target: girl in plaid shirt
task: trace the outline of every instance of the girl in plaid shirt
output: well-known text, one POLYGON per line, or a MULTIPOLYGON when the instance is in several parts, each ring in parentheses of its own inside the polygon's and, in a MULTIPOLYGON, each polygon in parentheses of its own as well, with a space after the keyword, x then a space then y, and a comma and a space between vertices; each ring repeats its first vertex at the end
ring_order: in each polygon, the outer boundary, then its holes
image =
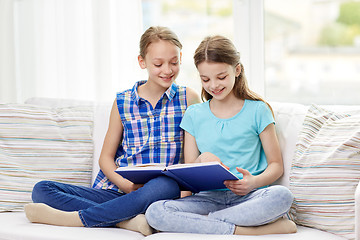
POLYGON ((131 165, 150 163, 163 163, 167 165, 178 164, 182 156, 183 132, 180 127, 180 123, 187 106, 200 101, 197 94, 192 90, 174 83, 180 69, 182 45, 175 34, 166 27, 150 27, 142 36, 140 42, 140 53, 138 60, 140 67, 148 70, 148 80, 137 82, 133 88, 117 94, 111 110, 109 125, 105 138, 99 161, 100 171, 94 183, 93 188, 72 185, 49 181, 41 181, 34 186, 32 197, 34 202, 25 206, 26 217, 33 222, 64 226, 75 226, 96 227, 115 226, 140 232, 146 236, 152 233, 143 213, 151 203, 159 200, 178 198, 180 192, 177 183, 168 177, 162 176, 154 179, 144 184, 135 184, 114 172, 116 168, 131 165))

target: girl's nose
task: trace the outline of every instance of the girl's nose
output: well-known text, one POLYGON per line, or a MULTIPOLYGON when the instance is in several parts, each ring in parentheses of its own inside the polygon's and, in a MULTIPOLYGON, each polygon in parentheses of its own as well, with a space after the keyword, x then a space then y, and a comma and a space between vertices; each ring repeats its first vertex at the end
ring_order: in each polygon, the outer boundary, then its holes
POLYGON ((211 82, 210 80, 210 85, 211 89, 215 90, 215 88, 216 90, 218 86, 218 82, 216 80, 212 80, 211 82))
POLYGON ((170 65, 167 65, 164 72, 166 73, 164 74, 172 74, 173 72, 173 71, 170 65))

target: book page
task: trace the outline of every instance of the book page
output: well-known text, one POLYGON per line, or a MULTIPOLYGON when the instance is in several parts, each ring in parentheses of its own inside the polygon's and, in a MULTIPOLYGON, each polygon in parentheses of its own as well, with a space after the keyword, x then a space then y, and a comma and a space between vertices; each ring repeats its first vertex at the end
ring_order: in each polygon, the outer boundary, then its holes
POLYGON ((131 170, 164 170, 166 167, 166 165, 161 163, 146 163, 148 164, 143 164, 133 165, 124 167, 120 167, 116 170, 124 171, 131 170))
POLYGON ((183 168, 194 167, 200 166, 215 165, 222 165, 219 162, 215 161, 214 162, 210 162, 198 163, 194 163, 180 164, 172 165, 167 167, 167 169, 183 168))
POLYGON ((165 168, 166 166, 165 164, 161 163, 145 163, 147 164, 143 164, 131 165, 134 167, 148 167, 150 166, 161 167, 165 168))

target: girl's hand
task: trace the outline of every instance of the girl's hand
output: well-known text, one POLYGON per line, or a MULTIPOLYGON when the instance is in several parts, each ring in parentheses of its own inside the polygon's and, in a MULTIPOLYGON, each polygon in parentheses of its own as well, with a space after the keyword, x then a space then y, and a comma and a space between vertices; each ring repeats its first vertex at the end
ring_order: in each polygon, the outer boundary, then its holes
POLYGON ((245 195, 252 191, 255 187, 256 186, 255 181, 255 176, 254 176, 248 171, 244 169, 236 167, 237 171, 243 174, 243 179, 239 180, 230 180, 224 181, 224 185, 228 188, 234 193, 238 195, 245 195))
POLYGON ((124 180, 122 181, 120 186, 119 187, 122 191, 126 193, 131 193, 129 192, 135 191, 143 186, 143 184, 135 184, 132 182, 126 179, 122 179, 124 180))

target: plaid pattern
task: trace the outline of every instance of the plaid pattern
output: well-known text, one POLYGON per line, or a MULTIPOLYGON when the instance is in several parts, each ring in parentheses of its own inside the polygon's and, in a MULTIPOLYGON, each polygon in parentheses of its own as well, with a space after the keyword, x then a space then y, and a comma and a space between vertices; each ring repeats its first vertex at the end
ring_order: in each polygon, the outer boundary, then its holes
MULTIPOLYGON (((147 100, 140 98, 136 88, 147 81, 140 81, 135 84, 133 88, 117 94, 117 103, 120 116, 124 127, 122 144, 118 148, 115 158, 116 165, 121 167, 147 163, 163 163, 167 165, 178 164, 182 158, 183 131, 180 127, 180 123, 187 106, 186 99, 186 88, 175 84, 175 83, 167 90, 154 108, 151 105, 147 100)), ((116 186, 108 180, 104 174, 100 171, 94 183, 95 188, 110 189, 119 190, 116 186)))

